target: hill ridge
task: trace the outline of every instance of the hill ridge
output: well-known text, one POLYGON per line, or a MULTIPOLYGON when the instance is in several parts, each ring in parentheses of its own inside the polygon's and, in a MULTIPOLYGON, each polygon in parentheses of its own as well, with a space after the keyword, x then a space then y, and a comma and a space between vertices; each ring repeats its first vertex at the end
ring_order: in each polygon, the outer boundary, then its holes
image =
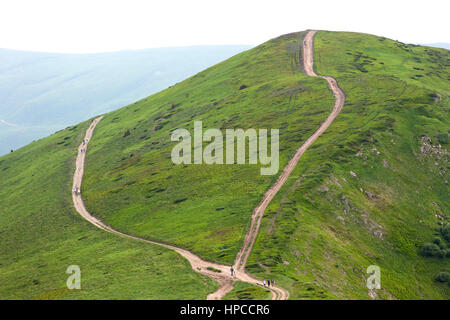
MULTIPOLYGON (((245 266, 256 238, 258 232, 262 217, 267 206, 285 182, 297 164, 301 156, 309 147, 331 124, 342 109, 345 102, 345 94, 339 87, 335 79, 328 76, 319 76, 328 82, 329 86, 336 98, 335 104, 331 112, 327 118, 313 134, 297 150, 274 184, 267 190, 261 202, 255 209, 251 218, 251 225, 244 240, 243 245, 237 255, 234 264, 235 272, 235 276, 225 276, 232 267, 203 260, 190 251, 174 246, 155 241, 148 240, 137 236, 126 234, 116 230, 93 216, 87 211, 82 200, 81 196, 74 192, 72 194, 74 205, 76 209, 82 217, 101 229, 126 237, 162 246, 168 249, 176 251, 190 262, 192 269, 218 281, 220 285, 218 289, 213 294, 208 295, 208 299, 220 299, 232 289, 232 280, 238 280, 250 283, 256 285, 261 285, 261 281, 253 278, 245 272, 245 266), (218 269, 223 274, 217 274, 218 269)), ((95 127, 104 116, 100 116, 93 121, 86 132, 85 138, 80 146, 79 146, 73 185, 73 189, 81 188, 83 174, 84 172, 84 162, 88 144, 92 137, 95 127)), ((317 31, 309 31, 304 38, 302 42, 303 48, 302 63, 304 72, 309 76, 318 77, 313 68, 314 63, 313 52, 313 42, 314 36, 317 31)), ((277 286, 267 287, 273 294, 272 299, 288 299, 289 293, 285 290, 277 286)))

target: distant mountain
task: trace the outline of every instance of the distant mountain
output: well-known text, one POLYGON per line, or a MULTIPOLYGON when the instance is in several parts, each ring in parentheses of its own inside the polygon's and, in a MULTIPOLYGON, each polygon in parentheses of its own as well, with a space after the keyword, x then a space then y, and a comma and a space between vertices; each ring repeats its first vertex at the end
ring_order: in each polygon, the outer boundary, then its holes
POLYGON ((151 49, 94 54, 62 54, 29 52, 0 49, 0 155, 22 146, 34 140, 48 135, 71 124, 75 124, 94 115, 118 108, 157 92, 206 68, 251 47, 239 44, 226 46, 201 46, 151 49))
POLYGON ((442 48, 449 50, 450 50, 450 44, 448 43, 433 43, 429 44, 425 44, 425 46, 429 46, 433 47, 442 48))

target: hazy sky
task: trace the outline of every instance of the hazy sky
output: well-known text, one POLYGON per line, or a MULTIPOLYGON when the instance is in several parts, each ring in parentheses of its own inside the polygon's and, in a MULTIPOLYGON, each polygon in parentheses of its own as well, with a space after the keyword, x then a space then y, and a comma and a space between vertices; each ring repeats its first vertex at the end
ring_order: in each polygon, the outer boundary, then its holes
POLYGON ((355 0, 265 1, 228 0, 224 1, 207 0, 203 1, 191 0, 180 1, 96 0, 0 0, 0 48, 42 51, 83 53, 174 46, 218 44, 248 44, 255 45, 282 34, 307 29, 318 29, 365 32, 383 36, 410 43, 450 42, 449 33, 449 0, 406 1, 398 0, 359 1, 355 0))

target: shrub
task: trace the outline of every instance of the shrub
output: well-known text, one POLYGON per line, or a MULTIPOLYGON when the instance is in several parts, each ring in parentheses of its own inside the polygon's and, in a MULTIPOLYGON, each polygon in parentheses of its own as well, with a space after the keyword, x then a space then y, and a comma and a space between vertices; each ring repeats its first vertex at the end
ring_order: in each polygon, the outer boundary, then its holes
POLYGON ((444 255, 446 258, 450 258, 450 249, 446 249, 445 251, 444 249, 444 255))
POLYGON ((441 253, 440 247, 437 245, 433 243, 427 243, 423 245, 422 245, 420 249, 420 254, 427 257, 439 256, 441 253))
POLYGON ((447 133, 440 133, 439 135, 438 133, 437 140, 438 140, 440 144, 448 144, 449 140, 448 135, 447 133))
POLYGON ((435 278, 436 281, 444 283, 450 283, 450 272, 444 271, 443 271, 438 274, 437 275, 435 278))
POLYGON ((443 237, 445 240, 450 242, 450 224, 447 224, 446 226, 441 229, 441 233, 443 237))
POLYGON ((437 245, 440 246, 441 244, 441 239, 437 237, 435 237, 432 242, 437 245))
POLYGON ((182 199, 178 199, 173 202, 175 204, 177 204, 183 202, 187 200, 187 198, 180 198, 182 199))

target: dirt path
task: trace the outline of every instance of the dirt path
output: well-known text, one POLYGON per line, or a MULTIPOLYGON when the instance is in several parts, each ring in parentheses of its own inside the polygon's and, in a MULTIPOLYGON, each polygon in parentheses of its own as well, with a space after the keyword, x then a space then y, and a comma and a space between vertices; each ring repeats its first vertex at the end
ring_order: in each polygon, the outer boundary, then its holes
POLYGON ((258 233, 264 212, 268 205, 286 181, 292 172, 303 154, 331 124, 342 109, 345 102, 345 94, 339 87, 335 79, 329 76, 320 76, 316 74, 313 68, 314 63, 313 54, 313 40, 314 36, 317 31, 309 31, 304 38, 302 43, 303 49, 303 70, 307 75, 315 77, 320 77, 326 80, 336 99, 335 104, 331 112, 327 118, 313 134, 299 148, 283 170, 273 186, 267 190, 258 206, 253 210, 251 225, 245 237, 243 245, 236 258, 234 265, 237 270, 244 272, 245 267, 258 233))
MULTIPOLYGON (((235 276, 231 277, 230 266, 224 265, 203 260, 188 250, 165 244, 156 242, 136 236, 123 233, 115 229, 93 216, 88 212, 80 194, 72 193, 73 202, 76 210, 82 217, 97 227, 108 232, 114 233, 121 236, 161 246, 175 251, 185 258, 190 262, 192 269, 213 279, 219 282, 219 288, 215 292, 208 295, 207 299, 220 299, 233 289, 232 283, 237 280, 246 282, 260 286, 262 285, 260 280, 253 278, 244 272, 236 272, 235 276)), ((84 172, 85 157, 88 145, 92 137, 95 127, 104 116, 100 116, 94 120, 86 131, 85 138, 86 144, 81 144, 78 149, 78 154, 76 160, 76 167, 73 180, 73 188, 80 188, 82 184, 82 180, 84 172), (81 152, 82 148, 86 151, 81 152)), ((288 297, 276 287, 265 288, 273 292, 272 299, 281 299, 288 297)))
MULTIPOLYGON (((252 215, 252 219, 251 226, 245 238, 243 246, 239 252, 234 263, 235 275, 232 277, 230 273, 231 266, 205 261, 188 250, 123 233, 104 223, 90 214, 85 207, 81 196, 74 193, 72 195, 75 208, 82 217, 100 229, 125 237, 161 246, 171 250, 174 250, 189 261, 193 270, 218 281, 219 287, 216 291, 208 295, 206 299, 222 299, 228 292, 232 290, 234 281, 241 281, 262 287, 261 280, 256 279, 245 272, 245 266, 259 230, 261 219, 267 206, 290 175, 305 150, 325 131, 335 118, 342 108, 345 100, 345 95, 333 78, 325 76, 320 76, 328 81, 330 87, 336 98, 336 102, 333 110, 326 120, 312 136, 299 148, 294 156, 289 162, 276 182, 265 194, 261 202, 255 209, 252 215)), ((92 137, 95 127, 104 116, 100 116, 93 121, 86 132, 85 139, 86 143, 79 146, 76 161, 76 167, 73 180, 73 188, 81 188, 84 171, 85 157, 88 144, 92 137), (84 152, 80 151, 84 148, 84 152)), ((310 31, 305 37, 303 43, 303 63, 305 73, 311 76, 317 76, 313 69, 313 38, 316 31, 310 31)), ((289 294, 287 290, 276 286, 264 288, 272 292, 272 299, 277 300, 284 300, 289 298, 289 294)))

